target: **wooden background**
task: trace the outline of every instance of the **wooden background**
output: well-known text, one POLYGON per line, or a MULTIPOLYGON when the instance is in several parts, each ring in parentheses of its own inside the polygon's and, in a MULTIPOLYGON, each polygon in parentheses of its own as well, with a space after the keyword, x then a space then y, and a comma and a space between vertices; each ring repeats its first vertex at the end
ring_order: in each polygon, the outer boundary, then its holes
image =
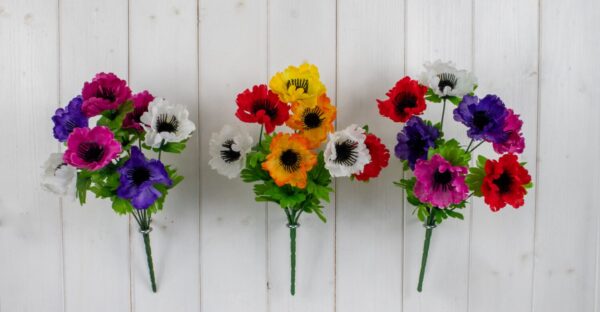
MULTIPOLYGON (((557 312, 600 312, 599 280, 600 260, 600 103, 600 1, 591 0, 168 0, 0 0, 0 311, 112 311, 242 311, 347 312, 384 311, 465 312, 526 311, 557 312), (307 60, 318 65, 329 94, 338 107, 338 128, 353 123, 369 123, 391 148, 401 126, 379 116, 375 103, 403 74, 417 76, 426 60, 454 60, 460 67, 473 70, 479 78, 479 93, 495 92, 522 116, 528 148, 523 156, 536 183, 523 208, 492 213, 479 199, 471 201, 464 221, 447 221, 434 234, 424 294, 415 292, 424 230, 403 199, 403 193, 391 183, 402 175, 397 160, 378 180, 366 185, 337 180, 335 200, 325 209, 329 220, 325 225, 313 216, 304 215, 299 233, 298 296, 288 296, 288 236, 283 213, 275 206, 254 203, 250 185, 220 177, 207 166, 209 134, 227 123, 234 123, 235 94, 254 84, 266 83, 271 75, 289 65, 307 60), (49 153, 60 149, 52 137, 50 115, 80 91, 82 84, 99 71, 111 71, 128 80, 133 90, 147 89, 156 95, 187 105, 199 130, 182 156, 169 158, 185 173, 186 180, 169 198, 165 210, 154 218, 153 245, 160 293, 150 293, 141 238, 132 219, 115 215, 108 203, 94 200, 84 207, 40 191, 40 167, 49 153)), ((447 120, 448 133, 465 141, 465 129, 447 120)), ((441 108, 432 104, 427 116, 438 120, 441 108)))

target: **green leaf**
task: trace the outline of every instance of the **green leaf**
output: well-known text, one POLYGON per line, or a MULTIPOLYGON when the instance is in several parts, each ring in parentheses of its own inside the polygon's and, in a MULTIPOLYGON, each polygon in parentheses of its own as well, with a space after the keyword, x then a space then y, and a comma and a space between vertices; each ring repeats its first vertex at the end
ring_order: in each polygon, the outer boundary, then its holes
POLYGON ((530 182, 522 186, 526 189, 530 189, 533 188, 534 185, 533 182, 530 182))
POLYGON ((117 196, 112 197, 112 208, 117 214, 122 215, 132 212, 134 208, 133 207, 130 202, 130 201, 117 196))
POLYGON ((318 207, 314 209, 313 210, 320 220, 324 223, 328 222, 320 207, 318 207))
POLYGON ((162 147, 158 149, 154 149, 158 152, 158 150, 162 150, 163 152, 179 154, 180 153, 186 148, 186 144, 188 140, 183 140, 185 141, 177 142, 168 142, 162 145, 162 147))
POLYGON ((438 146, 434 149, 430 149, 428 152, 428 157, 430 160, 433 155, 438 154, 454 166, 468 166, 471 158, 471 155, 461 148, 459 142, 454 139, 452 139, 438 146))
POLYGON ((80 205, 81 205, 85 204, 86 200, 86 195, 87 191, 91 185, 92 181, 90 172, 83 170, 77 173, 76 188, 76 193, 78 200, 79 198, 80 205))
POLYGON ((484 178, 486 174, 484 169, 479 167, 473 167, 469 169, 469 174, 465 177, 465 182, 473 193, 473 195, 479 197, 483 196, 482 190, 481 190, 484 178))
POLYGON ((426 93, 425 99, 431 102, 437 103, 441 103, 442 101, 442 99, 430 88, 429 87, 426 93))
POLYGON ((481 155, 479 155, 477 159, 477 167, 482 168, 482 169, 485 168, 485 163, 487 162, 487 158, 481 155))
POLYGON ((462 220, 464 220, 464 217, 462 213, 456 212, 452 210, 447 209, 446 211, 445 209, 446 214, 450 217, 462 220))

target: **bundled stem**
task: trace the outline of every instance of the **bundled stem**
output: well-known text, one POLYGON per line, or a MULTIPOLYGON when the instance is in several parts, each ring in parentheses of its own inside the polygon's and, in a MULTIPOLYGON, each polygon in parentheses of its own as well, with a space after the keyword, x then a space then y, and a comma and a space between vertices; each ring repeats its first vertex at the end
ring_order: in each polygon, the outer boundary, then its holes
POLYGON ((423 250, 419 278, 418 286, 417 288, 418 292, 422 292, 424 276, 427 262, 429 250, 432 233, 435 226, 435 208, 432 208, 429 213, 429 215, 424 224, 426 230, 423 250))
POLYGON ((297 222, 301 214, 302 210, 291 209, 285 208, 286 215, 288 220, 288 226, 290 233, 290 292, 292 296, 295 295, 296 267, 296 244, 297 228, 301 225, 297 222))
POLYGON ((157 292, 157 288, 156 284, 154 268, 151 248, 150 239, 150 235, 149 235, 152 230, 150 226, 151 219, 149 214, 145 211, 135 210, 132 213, 138 224, 140 228, 139 230, 141 234, 142 232, 144 242, 147 261, 151 284, 152 290, 155 294, 157 292))

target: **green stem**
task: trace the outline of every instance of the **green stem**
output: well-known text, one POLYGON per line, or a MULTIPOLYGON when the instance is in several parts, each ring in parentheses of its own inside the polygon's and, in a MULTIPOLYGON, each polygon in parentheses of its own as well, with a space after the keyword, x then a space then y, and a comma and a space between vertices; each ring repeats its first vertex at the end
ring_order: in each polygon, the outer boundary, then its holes
POLYGON ((440 125, 440 130, 443 130, 444 119, 446 106, 446 100, 444 97, 443 102, 443 107, 440 125))
POLYGON ((151 249, 149 232, 144 232, 143 235, 147 260, 148 267, 150 276, 152 290, 155 294, 157 291, 153 262, 151 249))
POLYGON ((471 153, 485 142, 486 141, 483 141, 473 147, 470 151, 468 150, 467 152, 471 153))
POLYGON ((295 289, 296 267, 296 237, 297 225, 291 225, 290 230, 290 238, 291 266, 290 275, 291 273, 290 287, 290 291, 292 296, 296 295, 295 294, 295 289))
POLYGON ((432 208, 427 219, 425 224, 426 228, 426 231, 424 244, 421 263, 418 286, 417 288, 418 292, 421 292, 423 287, 423 283, 425 271, 429 250, 432 233, 435 225, 435 208, 432 208))
POLYGON ((471 146, 474 141, 474 139, 471 139, 466 149, 466 153, 469 153, 469 150, 471 146))
POLYGON ((165 140, 162 140, 160 144, 159 150, 158 153, 158 158, 159 162, 161 160, 162 150, 163 147, 165 143, 165 140))

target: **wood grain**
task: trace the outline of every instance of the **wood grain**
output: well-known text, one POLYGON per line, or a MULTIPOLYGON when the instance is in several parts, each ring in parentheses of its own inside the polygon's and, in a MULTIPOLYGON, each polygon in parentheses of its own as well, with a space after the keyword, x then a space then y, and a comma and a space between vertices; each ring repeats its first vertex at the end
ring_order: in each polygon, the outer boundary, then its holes
POLYGON ((375 98, 385 98, 385 94, 404 74, 404 1, 381 1, 375 6, 363 1, 343 1, 338 4, 338 128, 343 128, 351 124, 369 124, 369 131, 380 137, 391 150, 390 166, 376 179, 365 183, 338 178, 336 197, 337 208, 336 229, 336 306, 338 311, 402 311, 403 214, 403 193, 392 182, 400 179, 402 170, 393 153, 397 133, 403 126, 380 116, 375 98))
POLYGON ((0 113, 3 117, 0 134, 2 145, 0 149, 0 170, 2 178, 0 182, 0 311, 61 311, 63 307, 62 262, 61 211, 58 198, 52 194, 43 192, 40 187, 42 170, 41 166, 51 152, 58 152, 58 145, 51 135, 52 124, 50 117, 58 106, 58 14, 56 1, 32 1, 13 0, 0 2, 0 113))

